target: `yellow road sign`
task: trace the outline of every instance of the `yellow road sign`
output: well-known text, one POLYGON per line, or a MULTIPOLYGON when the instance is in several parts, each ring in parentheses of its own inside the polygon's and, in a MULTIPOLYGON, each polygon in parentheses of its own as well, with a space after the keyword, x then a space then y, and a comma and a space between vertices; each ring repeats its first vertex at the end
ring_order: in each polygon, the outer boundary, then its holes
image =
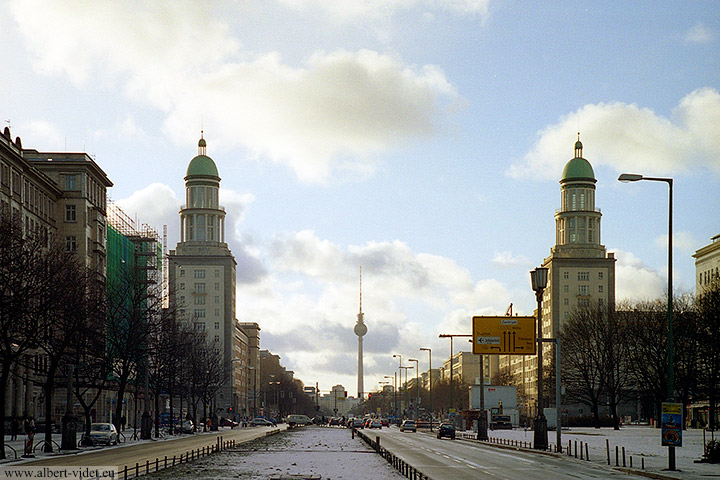
POLYGON ((472 320, 473 338, 473 354, 480 354, 534 355, 536 351, 537 340, 535 334, 535 317, 529 316, 474 316, 472 320))

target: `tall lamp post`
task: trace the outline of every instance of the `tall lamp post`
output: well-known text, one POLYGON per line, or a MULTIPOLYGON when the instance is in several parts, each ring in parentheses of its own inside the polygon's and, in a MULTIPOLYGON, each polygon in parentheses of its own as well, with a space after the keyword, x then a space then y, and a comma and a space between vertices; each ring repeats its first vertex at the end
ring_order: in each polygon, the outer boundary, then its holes
POLYGON ((393 410, 396 415, 396 409, 395 411, 397 400, 397 394, 396 379, 396 375, 392 376, 385 375, 384 378, 393 379, 394 379, 393 386, 394 397, 393 406, 393 410))
MULTIPOLYGON (((668 383, 667 400, 672 401, 674 397, 674 350, 673 317, 673 227, 673 179, 660 177, 648 177, 638 174, 633 174, 623 173, 617 179, 623 183, 634 182, 642 180, 664 182, 668 184, 669 190, 668 225, 668 270, 667 315, 667 341, 668 383)), ((672 471, 676 470, 675 453, 675 446, 669 446, 669 464, 668 469, 672 471)))
POLYGON ((534 449, 543 450, 547 450, 548 446, 547 425, 547 420, 544 415, 543 404, 543 368, 542 311, 542 298, 544 289, 547 285, 548 269, 543 267, 539 267, 530 272, 532 288, 536 292, 537 308, 537 346, 538 350, 537 361, 538 411, 535 419, 534 436, 534 449))
MULTIPOLYGON (((453 397, 453 337, 472 337, 472 334, 440 334, 438 338, 450 338, 450 410, 454 410, 453 397)), ((454 412, 450 412, 454 424, 454 412)))
MULTIPOLYGON (((401 366, 400 368, 404 370, 405 372, 404 394, 405 400, 405 409, 408 409, 409 404, 408 393, 408 380, 407 378, 408 374, 407 370, 414 368, 413 366, 401 366)), ((401 375, 400 381, 402 382, 402 377, 401 375)))
POLYGON ((416 393, 415 416, 415 420, 417 421, 419 417, 419 406, 420 402, 419 387, 419 360, 415 359, 408 359, 408 361, 416 363, 415 370, 416 368, 416 393))
POLYGON ((432 353, 431 348, 427 348, 421 347, 419 351, 427 351, 429 356, 428 380, 429 382, 429 393, 430 425, 430 430, 432 433, 432 427, 434 415, 433 405, 432 386, 432 353))
MULTIPOLYGON (((398 389, 402 382, 402 355, 400 354, 393 354, 393 358, 398 358, 399 362, 398 373, 400 377, 398 382, 396 379, 396 384, 398 389)), ((395 401, 395 413, 397 417, 399 409, 398 406, 398 396, 396 392, 395 401)))

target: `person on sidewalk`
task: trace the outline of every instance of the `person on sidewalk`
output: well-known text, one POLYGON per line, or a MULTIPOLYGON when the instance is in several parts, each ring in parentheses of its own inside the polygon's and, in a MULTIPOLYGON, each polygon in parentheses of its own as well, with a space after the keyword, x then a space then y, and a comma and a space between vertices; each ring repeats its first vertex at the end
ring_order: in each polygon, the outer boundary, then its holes
POLYGON ((19 431, 20 427, 20 423, 17 417, 13 417, 11 422, 10 429, 10 440, 13 441, 17 440, 17 438, 19 431))

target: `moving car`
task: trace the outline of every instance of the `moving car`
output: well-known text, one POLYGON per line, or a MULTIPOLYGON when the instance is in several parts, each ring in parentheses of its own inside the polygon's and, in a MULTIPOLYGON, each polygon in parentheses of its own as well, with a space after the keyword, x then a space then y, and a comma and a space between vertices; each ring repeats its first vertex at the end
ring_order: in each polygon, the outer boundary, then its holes
POLYGON ((354 418, 350 420, 351 424, 352 425, 348 425, 352 428, 364 428, 364 424, 363 420, 357 417, 354 418))
POLYGON ((312 423, 311 419, 305 415, 292 414, 287 416, 287 422, 290 427, 294 427, 296 425, 308 425, 312 423))
POLYGON ((274 423, 264 418, 258 417, 252 420, 251 424, 254 426, 277 426, 274 423))
POLYGON ((91 442, 94 445, 99 444, 114 445, 118 445, 118 434, 115 426, 111 423, 92 423, 91 426, 89 435, 83 435, 83 443, 91 442))
POLYGON ((417 430, 417 426, 414 420, 406 420, 404 421, 403 421, 400 427, 400 432, 409 431, 416 432, 417 430))
POLYGON ((443 437, 447 437, 451 439, 455 439, 455 425, 447 423, 444 423, 439 426, 437 436, 438 440, 443 437))
POLYGON ((371 429, 376 428, 381 429, 382 427, 382 423, 380 419, 372 419, 368 425, 368 428, 371 429))

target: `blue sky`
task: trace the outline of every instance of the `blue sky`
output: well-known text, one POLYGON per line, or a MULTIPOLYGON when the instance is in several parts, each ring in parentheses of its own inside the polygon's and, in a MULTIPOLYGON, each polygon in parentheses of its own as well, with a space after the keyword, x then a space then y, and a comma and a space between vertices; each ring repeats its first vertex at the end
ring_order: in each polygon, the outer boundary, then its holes
POLYGON ((555 239, 553 214, 560 204, 559 178, 579 132, 597 179, 596 206, 602 209, 602 243, 617 255, 617 298, 635 300, 662 297, 667 276, 667 186, 657 183, 620 184, 616 179, 622 171, 675 178, 674 275, 677 292, 694 291, 693 253, 720 232, 720 9, 715 2, 518 2, 483 0, 286 0, 219 2, 93 2, 3 1, 0 22, 0 112, 27 149, 90 152, 115 184, 110 194, 131 216, 160 230, 167 223, 170 249, 177 243, 185 171, 196 150, 201 128, 222 177, 221 199, 228 212, 227 240, 238 261, 237 319, 261 324, 261 341, 307 384, 319 383, 322 391, 340 383, 356 394, 356 338, 352 332, 358 309, 358 269, 363 266, 363 308, 369 329, 365 339, 365 390, 398 369, 393 353, 426 361, 419 347, 432 347, 437 362, 449 354, 449 342, 438 339, 438 333, 469 333, 472 314, 502 314, 511 302, 519 314, 531 314, 534 303, 528 272, 548 256, 555 239))

